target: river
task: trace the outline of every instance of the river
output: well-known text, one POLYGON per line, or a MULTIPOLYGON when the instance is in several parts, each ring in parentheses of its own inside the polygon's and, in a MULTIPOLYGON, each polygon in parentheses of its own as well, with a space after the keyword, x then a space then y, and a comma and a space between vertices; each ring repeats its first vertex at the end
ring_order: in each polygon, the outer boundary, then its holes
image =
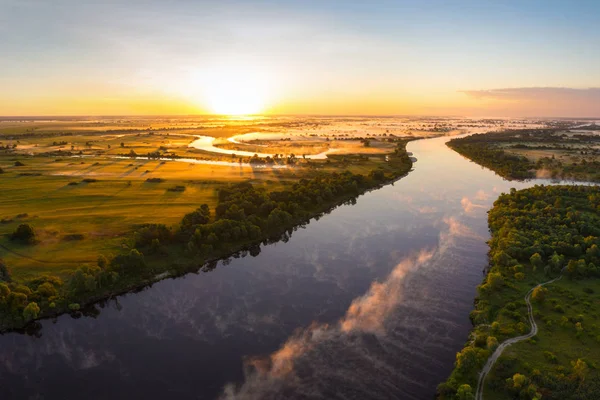
POLYGON ((213 270, 162 281, 138 293, 121 296, 98 308, 99 314, 76 319, 68 315, 43 322, 38 336, 11 333, 0 336, 0 399, 220 399, 432 399, 437 384, 446 379, 471 327, 468 317, 487 259, 487 211, 501 192, 533 185, 529 183, 508 182, 446 148, 445 137, 410 142, 408 148, 418 159, 411 174, 394 184, 361 196, 354 205, 344 205, 294 233, 289 241, 263 246, 261 254, 222 262, 213 270))

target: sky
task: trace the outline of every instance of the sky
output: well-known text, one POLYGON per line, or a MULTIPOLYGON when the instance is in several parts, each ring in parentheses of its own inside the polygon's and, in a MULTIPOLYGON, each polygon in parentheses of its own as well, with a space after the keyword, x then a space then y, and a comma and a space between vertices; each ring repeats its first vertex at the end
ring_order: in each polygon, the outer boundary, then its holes
POLYGON ((600 117, 600 1, 403 1, 307 0, 301 1, 101 0, 0 0, 0 115, 99 115, 244 113, 351 115, 419 115, 600 117))

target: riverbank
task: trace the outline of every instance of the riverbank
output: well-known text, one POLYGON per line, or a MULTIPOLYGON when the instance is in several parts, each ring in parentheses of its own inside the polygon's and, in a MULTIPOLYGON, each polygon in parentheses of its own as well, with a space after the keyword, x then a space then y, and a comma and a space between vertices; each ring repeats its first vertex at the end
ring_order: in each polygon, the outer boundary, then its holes
POLYGON ((52 318, 66 312, 79 313, 85 306, 116 295, 140 289, 160 280, 194 271, 210 269, 215 261, 246 251, 251 254, 259 249, 259 245, 268 241, 287 240, 293 230, 324 213, 367 192, 394 182, 407 174, 412 169, 412 162, 406 151, 405 142, 400 144, 396 152, 390 155, 386 167, 371 171, 367 176, 347 172, 319 174, 309 180, 304 179, 293 185, 292 189, 268 192, 263 188, 256 188, 250 184, 237 184, 219 191, 219 203, 214 210, 204 206, 184 217, 181 228, 173 231, 163 225, 149 224, 140 228, 128 242, 129 251, 114 257, 99 257, 97 265, 80 267, 69 279, 64 281, 55 276, 42 276, 26 283, 1 283, 0 331, 23 328, 41 318, 52 318))
POLYGON ((486 399, 511 399, 517 396, 521 398, 570 399, 598 398, 600 384, 598 370, 600 330, 594 321, 600 311, 599 301, 600 223, 600 191, 597 187, 574 186, 537 186, 532 188, 501 195, 490 212, 488 220, 491 233, 488 271, 483 283, 479 286, 474 310, 469 314, 474 327, 464 348, 457 354, 455 368, 447 381, 438 387, 437 398, 442 399, 461 399, 476 395, 486 399), (550 278, 560 276, 562 269, 568 279, 554 280, 550 278), (495 353, 500 346, 507 347, 501 355, 495 353), (544 288, 537 284, 551 280, 544 288), (530 292, 532 304, 525 300, 530 292), (518 341, 520 335, 527 340, 518 341))
POLYGON ((595 132, 587 131, 574 132, 566 128, 561 129, 553 128, 551 129, 521 129, 470 135, 466 137, 451 140, 446 144, 458 153, 471 160, 494 171, 505 179, 518 180, 537 178, 558 179, 586 182, 600 182, 600 137, 595 132))

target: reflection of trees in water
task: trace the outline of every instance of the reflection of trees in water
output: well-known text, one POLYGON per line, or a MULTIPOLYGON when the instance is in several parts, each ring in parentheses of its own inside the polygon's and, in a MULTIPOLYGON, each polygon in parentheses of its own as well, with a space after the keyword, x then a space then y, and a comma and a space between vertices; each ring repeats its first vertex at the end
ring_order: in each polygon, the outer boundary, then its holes
MULTIPOLYGON (((231 254, 227 257, 210 261, 200 265, 194 270, 189 270, 164 278, 167 279, 178 279, 190 273, 209 272, 213 271, 220 265, 227 266, 235 259, 240 259, 248 256, 257 257, 260 255, 262 246, 267 246, 281 242, 286 243, 290 240, 294 232, 300 229, 304 229, 310 222, 313 218, 316 222, 325 215, 329 214, 338 207, 343 206, 356 205, 356 198, 352 198, 347 201, 331 208, 294 227, 289 229, 278 235, 272 236, 256 244, 249 245, 242 249, 231 254)), ((79 319, 83 317, 98 319, 102 309, 109 307, 120 312, 124 308, 119 301, 120 296, 130 293, 138 293, 146 290, 152 287, 156 282, 152 282, 135 288, 123 293, 99 300, 83 307, 80 310, 68 312, 69 316, 74 319, 79 319)), ((54 316, 30 322, 30 323, 23 328, 10 331, 11 332, 25 334, 32 337, 41 338, 42 334, 43 324, 40 322, 44 320, 50 320, 54 323, 58 321, 58 316, 54 316)))

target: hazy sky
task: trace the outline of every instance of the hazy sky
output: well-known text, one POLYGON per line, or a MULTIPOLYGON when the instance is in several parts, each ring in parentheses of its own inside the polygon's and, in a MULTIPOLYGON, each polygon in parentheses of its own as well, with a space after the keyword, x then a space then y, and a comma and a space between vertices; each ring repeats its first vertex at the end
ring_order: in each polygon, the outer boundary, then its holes
POLYGON ((211 112, 231 104, 277 113, 344 114, 439 114, 529 116, 600 116, 600 1, 363 1, 281 1, 35 0, 0 0, 0 115, 151 114, 158 113, 181 114, 211 112))

